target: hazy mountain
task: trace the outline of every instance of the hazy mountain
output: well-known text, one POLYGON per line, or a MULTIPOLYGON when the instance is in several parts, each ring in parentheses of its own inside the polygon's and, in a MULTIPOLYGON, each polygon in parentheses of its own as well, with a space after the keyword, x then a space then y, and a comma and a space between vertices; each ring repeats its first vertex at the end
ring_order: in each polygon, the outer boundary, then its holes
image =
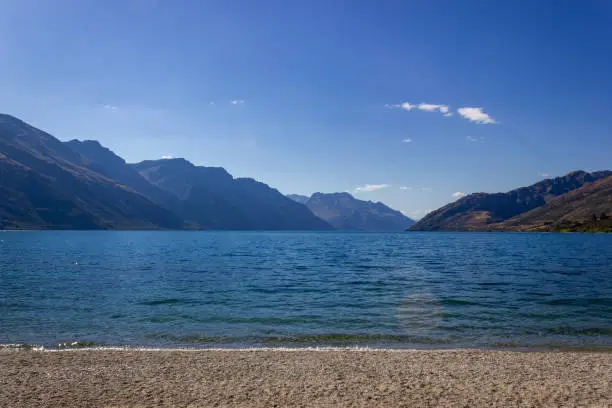
POLYGON ((190 205, 199 209, 198 214, 194 214, 193 220, 199 223, 202 227, 224 229, 315 230, 331 229, 330 225, 313 215, 304 205, 297 203, 265 184, 249 178, 233 178, 224 168, 196 166, 183 159, 166 159, 164 160, 151 160, 131 165, 150 183, 172 194, 190 205))
MULTIPOLYGON (((517 189, 504 193, 489 194, 485 193, 478 193, 469 195, 430 213, 411 228, 411 230, 429 231, 433 230, 474 231, 505 228, 503 222, 536 209, 544 206, 552 200, 594 182, 612 175, 610 171, 587 173, 583 171, 575 171, 564 176, 541 181, 530 186, 517 189)), ((520 229, 515 220, 512 229, 520 229)), ((581 205, 587 204, 585 199, 581 205)), ((540 218, 543 213, 538 212, 540 218)), ((554 217, 553 212, 549 216, 554 217)), ((531 222, 537 222, 535 218, 531 222)), ((564 213, 562 209, 559 213, 564 213)))
POLYGON ((343 230, 384 231, 403 231, 415 224, 413 220, 405 216, 400 212, 392 209, 380 202, 358 200, 348 193, 333 193, 329 194, 315 193, 310 198, 298 195, 289 195, 289 197, 299 202, 305 202, 306 206, 318 217, 326 221, 335 228, 343 230))
POLYGON ((287 197, 301 204, 306 204, 310 198, 311 197, 295 194, 288 194, 287 197))
POLYGON ((0 228, 59 228, 82 229, 117 228, 181 228, 184 222, 171 212, 158 206, 143 196, 88 168, 89 164, 85 158, 49 134, 35 128, 12 116, 0 114, 0 228))

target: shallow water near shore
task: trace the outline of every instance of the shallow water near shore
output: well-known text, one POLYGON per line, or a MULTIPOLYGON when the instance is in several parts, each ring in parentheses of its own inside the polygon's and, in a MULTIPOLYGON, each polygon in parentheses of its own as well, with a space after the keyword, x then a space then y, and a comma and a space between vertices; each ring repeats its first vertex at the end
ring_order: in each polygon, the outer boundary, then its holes
POLYGON ((75 342, 88 345, 166 347, 276 347, 359 346, 391 348, 612 348, 612 235, 481 233, 395 233, 229 232, 44 231, 46 232, 0 232, 0 343, 40 344, 49 347, 75 342))

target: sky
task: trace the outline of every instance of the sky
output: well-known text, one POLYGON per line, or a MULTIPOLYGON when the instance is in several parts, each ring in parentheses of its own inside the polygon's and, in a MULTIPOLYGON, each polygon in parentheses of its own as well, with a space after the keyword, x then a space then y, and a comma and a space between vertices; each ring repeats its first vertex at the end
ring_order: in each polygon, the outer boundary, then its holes
POLYGON ((0 0, 0 112, 13 115, 62 139, 95 139, 130 162, 167 157, 183 157, 199 165, 224 167, 236 177, 253 177, 286 194, 347 191, 362 199, 383 202, 415 219, 468 193, 504 191, 579 169, 588 170, 612 169, 612 1, 515 0, 500 1, 282 0, 0 0))

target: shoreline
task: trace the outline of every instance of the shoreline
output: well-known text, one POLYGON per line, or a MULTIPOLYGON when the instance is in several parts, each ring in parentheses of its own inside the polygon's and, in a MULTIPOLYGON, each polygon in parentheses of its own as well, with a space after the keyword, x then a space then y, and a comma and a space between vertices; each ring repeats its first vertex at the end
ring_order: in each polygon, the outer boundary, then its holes
POLYGON ((23 352, 52 352, 85 351, 131 351, 154 352, 174 351, 201 352, 211 351, 220 352, 251 352, 262 351, 297 352, 303 351, 324 352, 344 351, 351 352, 430 352, 505 352, 540 353, 612 353, 612 346, 538 346, 478 347, 399 347, 374 347, 366 345, 350 345, 336 346, 332 345, 294 346, 255 346, 241 345, 234 347, 226 345, 213 346, 205 345, 200 347, 194 346, 171 346, 109 345, 75 342, 59 344, 54 347, 47 346, 40 344, 0 343, 0 353, 23 352))
POLYGON ((581 406, 604 407, 612 400, 612 353, 587 351, 506 351, 457 349, 439 350, 352 348, 186 349, 77 348, 73 349, 36 351, 14 350, 0 353, 0 406, 21 407, 43 406, 50 407, 71 407, 94 406, 119 407, 177 406, 186 407, 216 406, 235 407, 282 407, 329 406, 348 407, 457 406, 486 407, 527 406, 581 406))

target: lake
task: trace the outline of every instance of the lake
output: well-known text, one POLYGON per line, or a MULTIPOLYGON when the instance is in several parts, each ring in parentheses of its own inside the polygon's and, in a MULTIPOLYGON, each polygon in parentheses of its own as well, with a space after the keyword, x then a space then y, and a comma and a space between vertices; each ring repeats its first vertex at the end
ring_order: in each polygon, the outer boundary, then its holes
POLYGON ((282 232, 48 231, 44 232, 0 232, 0 343, 41 344, 52 348, 59 343, 79 341, 93 344, 162 347, 264 347, 359 346, 402 348, 612 348, 612 235, 489 233, 400 233, 282 232))

